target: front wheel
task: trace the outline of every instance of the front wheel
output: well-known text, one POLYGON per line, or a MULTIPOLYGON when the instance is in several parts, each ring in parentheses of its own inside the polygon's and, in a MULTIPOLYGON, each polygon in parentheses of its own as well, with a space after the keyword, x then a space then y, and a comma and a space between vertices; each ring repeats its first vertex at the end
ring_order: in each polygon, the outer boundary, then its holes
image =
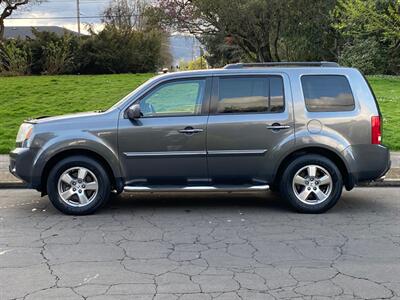
POLYGON ((111 187, 108 175, 103 166, 97 161, 85 156, 72 156, 64 159, 57 163, 52 169, 49 174, 47 182, 47 189, 50 201, 57 209, 66 214, 77 215, 82 215, 91 214, 104 205, 109 199, 111 187))
POLYGON ((281 193, 284 197, 295 210, 304 213, 321 213, 326 211, 335 205, 341 196, 343 185, 342 175, 336 165, 330 160, 325 157, 319 155, 309 154, 295 159, 289 164, 283 174, 280 186, 281 193))

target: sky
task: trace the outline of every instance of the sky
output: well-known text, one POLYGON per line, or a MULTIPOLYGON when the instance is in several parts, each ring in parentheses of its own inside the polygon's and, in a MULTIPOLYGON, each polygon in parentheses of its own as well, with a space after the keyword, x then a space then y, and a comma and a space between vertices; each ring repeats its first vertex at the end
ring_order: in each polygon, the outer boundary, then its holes
MULTIPOLYGON (((26 7, 14 11, 12 15, 6 19, 5 24, 7 26, 61 26, 77 32, 77 0, 48 0, 39 4, 32 4, 26 7)), ((101 23, 100 16, 111 1, 112 0, 80 0, 81 32, 86 33, 85 24, 92 24, 97 29, 101 29, 101 23)))

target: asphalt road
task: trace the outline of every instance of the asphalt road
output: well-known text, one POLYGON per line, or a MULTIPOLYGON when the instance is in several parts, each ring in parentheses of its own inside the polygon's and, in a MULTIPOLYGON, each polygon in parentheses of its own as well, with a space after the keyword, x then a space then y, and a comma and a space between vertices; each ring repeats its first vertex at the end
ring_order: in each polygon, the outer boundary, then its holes
POLYGON ((27 299, 254 299, 291 299, 296 298, 317 299, 334 298, 347 299, 400 298, 400 188, 361 188, 345 194, 340 203, 331 211, 322 215, 303 215, 290 212, 277 196, 269 194, 267 199, 248 195, 222 196, 167 195, 118 198, 96 215, 81 217, 66 216, 59 213, 49 204, 47 197, 41 198, 35 191, 21 190, 0 190, 0 299, 22 298, 27 299))

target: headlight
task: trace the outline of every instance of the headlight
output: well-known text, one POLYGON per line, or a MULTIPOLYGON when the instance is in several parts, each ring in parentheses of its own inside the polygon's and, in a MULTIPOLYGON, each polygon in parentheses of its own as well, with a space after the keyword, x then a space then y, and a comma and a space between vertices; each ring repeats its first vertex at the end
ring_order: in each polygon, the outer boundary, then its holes
POLYGON ((16 143, 21 145, 23 147, 27 147, 28 145, 28 143, 27 143, 32 133, 33 129, 33 124, 25 123, 23 123, 20 127, 17 135, 16 142, 16 143))

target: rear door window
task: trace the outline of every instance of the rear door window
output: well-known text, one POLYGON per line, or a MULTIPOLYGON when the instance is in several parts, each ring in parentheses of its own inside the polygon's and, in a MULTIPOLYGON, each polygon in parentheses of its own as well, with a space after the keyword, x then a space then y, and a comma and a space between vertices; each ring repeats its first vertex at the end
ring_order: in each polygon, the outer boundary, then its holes
POLYGON ((222 77, 219 81, 219 97, 217 105, 217 113, 246 113, 279 112, 284 111, 284 96, 283 81, 280 76, 251 76, 247 77, 222 77))
POLYGON ((339 75, 305 75, 301 77, 301 81, 307 110, 311 112, 324 112, 347 111, 351 111, 355 109, 355 103, 349 82, 345 76, 339 75))

